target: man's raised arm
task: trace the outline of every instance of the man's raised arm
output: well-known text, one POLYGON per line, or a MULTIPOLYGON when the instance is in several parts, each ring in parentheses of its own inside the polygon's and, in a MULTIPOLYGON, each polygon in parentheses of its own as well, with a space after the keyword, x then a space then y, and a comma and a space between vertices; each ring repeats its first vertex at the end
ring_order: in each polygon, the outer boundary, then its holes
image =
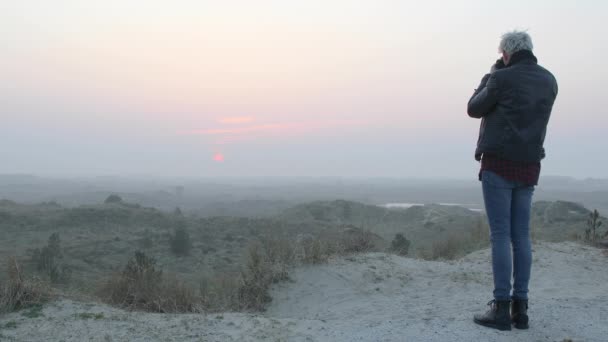
POLYGON ((493 72, 484 76, 480 84, 469 101, 467 111, 469 116, 475 118, 480 118, 488 115, 496 105, 498 98, 497 80, 493 72))

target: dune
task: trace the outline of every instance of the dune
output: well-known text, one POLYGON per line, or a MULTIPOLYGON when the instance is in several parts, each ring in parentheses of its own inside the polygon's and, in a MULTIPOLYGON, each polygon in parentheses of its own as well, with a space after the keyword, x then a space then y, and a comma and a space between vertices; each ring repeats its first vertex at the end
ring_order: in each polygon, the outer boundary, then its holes
POLYGON ((25 311, 0 316, 0 340, 5 341, 298 341, 562 341, 607 341, 608 335, 608 258, 602 250, 571 242, 553 243, 543 242, 535 245, 530 307, 531 329, 502 332, 477 326, 472 321, 472 314, 486 309, 485 305, 491 296, 490 250, 477 251, 458 260, 448 262, 419 260, 381 253, 370 253, 332 259, 328 264, 300 267, 292 272, 291 281, 276 285, 272 290, 273 301, 264 313, 181 314, 177 315, 129 312, 100 304, 61 299, 46 305, 38 312, 25 311))

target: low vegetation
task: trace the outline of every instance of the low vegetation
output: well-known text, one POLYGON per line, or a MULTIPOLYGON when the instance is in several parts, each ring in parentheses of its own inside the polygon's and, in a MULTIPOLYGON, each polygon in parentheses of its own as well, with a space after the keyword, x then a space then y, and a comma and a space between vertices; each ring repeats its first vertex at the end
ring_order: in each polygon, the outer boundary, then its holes
POLYGON ((375 235, 366 231, 355 229, 351 227, 338 237, 334 239, 324 239, 309 237, 296 240, 269 238, 263 239, 258 243, 253 244, 249 249, 246 267, 240 275, 238 291, 238 309, 261 311, 271 300, 269 292, 271 285, 289 279, 289 270, 295 265, 323 263, 333 256, 380 250, 374 241, 375 235))
POLYGON ((167 277, 157 265, 156 260, 142 252, 136 252, 121 272, 106 281, 100 290, 100 294, 107 303, 128 309, 162 313, 189 312, 217 312, 226 310, 245 311, 262 311, 272 299, 269 292, 272 285, 289 279, 289 272, 297 264, 315 264, 327 261, 331 256, 375 250, 374 242, 369 240, 373 235, 363 231, 350 230, 338 239, 329 241, 310 237, 297 240, 284 238, 261 238, 250 244, 245 257, 245 262, 240 272, 217 274, 202 278, 198 290, 184 283, 177 281, 175 277, 167 277))
POLYGON ((12 312, 24 309, 41 307, 40 306, 52 298, 52 293, 48 285, 36 278, 30 278, 25 276, 15 257, 8 260, 8 279, 5 284, 0 284, 0 313, 5 313, 12 312))
MULTIPOLYGON (((269 293, 270 286, 274 283, 288 279, 288 275, 287 266, 278 259, 272 260, 269 256, 271 255, 270 250, 266 249, 260 244, 254 244, 250 249, 246 266, 240 276, 240 283, 238 289, 237 297, 239 301, 238 305, 241 309, 258 311, 263 309, 272 299, 269 293)), ((271 247, 269 244, 265 247, 271 247)))
POLYGON ((63 258, 61 247, 60 235, 58 233, 54 233, 49 237, 47 246, 41 248, 37 248, 33 251, 32 260, 35 265, 38 272, 43 276, 49 279, 52 283, 57 284, 61 283, 64 284, 69 281, 71 274, 70 268, 60 263, 59 260, 63 258))
POLYGON ((404 256, 408 254, 410 245, 411 243, 410 241, 406 239, 404 235, 400 233, 399 233, 395 235, 395 237, 391 243, 391 251, 399 255, 404 256))
POLYGON ((107 197, 104 202, 106 204, 118 203, 122 203, 123 201, 121 197, 115 194, 112 194, 107 197))
POLYGON ((76 314, 74 316, 77 318, 84 320, 89 320, 91 319, 96 320, 100 320, 105 318, 103 317, 105 317, 103 313, 93 313, 86 312, 82 313, 76 314))
MULTIPOLYGON (((398 255, 420 257, 431 260, 459 258, 474 250, 488 247, 489 229, 481 215, 462 208, 437 206, 413 207, 406 210, 394 210, 345 201, 319 202, 294 208, 275 218, 221 217, 198 218, 184 213, 179 209, 169 213, 128 203, 116 195, 111 195, 103 203, 66 209, 54 203, 23 205, 0 200, 0 229, 9 233, 13 242, 39 248, 25 250, 22 254, 26 273, 36 274, 38 278, 24 278, 20 266, 12 265, 19 275, 1 283, 2 310, 9 311, 29 307, 33 315, 40 312, 38 304, 48 298, 50 284, 65 290, 75 290, 98 295, 109 304, 127 309, 164 313, 188 312, 263 311, 271 300, 270 290, 273 285, 288 280, 293 267, 304 264, 323 264, 334 256, 375 251, 389 251, 398 255), (41 231, 48 240, 40 240, 41 231)), ((568 217, 562 217, 564 203, 544 205, 535 217, 539 236, 544 234, 542 222, 570 222, 568 217)), ((600 218, 598 213, 588 226, 590 237, 602 237, 600 218)), ((0 247, 0 257, 7 257, 6 244, 0 247)), ((586 218, 589 213, 572 206, 579 213, 586 218)), ((582 235, 583 230, 576 226, 576 231, 582 235)))
POLYGON ((588 243, 592 244, 596 244, 601 240, 599 239, 608 238, 608 229, 603 233, 599 232, 602 226, 602 222, 600 218, 600 215, 597 210, 593 210, 589 215, 587 222, 587 226, 585 231, 584 240, 588 243))
POLYGON ((190 236, 185 226, 181 225, 175 229, 175 233, 171 236, 170 241, 171 250, 175 255, 180 256, 185 256, 189 255, 192 247, 192 243, 190 239, 190 236))
POLYGON ((198 312, 199 310, 196 306, 197 300, 193 292, 184 284, 174 278, 166 277, 161 269, 156 266, 156 260, 142 252, 137 251, 124 268, 122 272, 109 279, 102 287, 100 293, 103 299, 108 303, 128 309, 162 313, 189 312, 198 312))
POLYGON ((489 243, 489 228, 487 224, 486 225, 481 217, 466 235, 458 235, 452 234, 440 240, 433 242, 431 248, 420 251, 419 256, 427 260, 453 260, 463 256, 473 251, 488 247, 489 243))

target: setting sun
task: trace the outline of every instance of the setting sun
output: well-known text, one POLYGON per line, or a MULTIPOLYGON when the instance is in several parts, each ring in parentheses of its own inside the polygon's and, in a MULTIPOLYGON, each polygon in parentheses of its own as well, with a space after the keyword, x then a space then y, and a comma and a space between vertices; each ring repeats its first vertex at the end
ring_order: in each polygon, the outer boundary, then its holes
POLYGON ((221 153, 216 153, 213 158, 214 161, 217 162, 224 162, 224 155, 221 153))

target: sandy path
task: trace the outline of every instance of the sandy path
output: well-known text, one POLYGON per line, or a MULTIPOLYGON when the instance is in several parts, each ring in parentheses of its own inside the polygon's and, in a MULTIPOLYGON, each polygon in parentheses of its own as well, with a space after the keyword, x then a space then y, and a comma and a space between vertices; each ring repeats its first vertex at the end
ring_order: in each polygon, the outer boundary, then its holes
POLYGON ((430 262, 377 253, 335 260, 326 265, 299 268, 292 273, 293 281, 279 285, 273 291, 273 303, 263 315, 225 313, 220 315, 166 315, 126 312, 103 305, 80 303, 64 300, 46 306, 39 318, 26 318, 20 312, 0 318, 0 340, 14 341, 343 341, 561 341, 568 338, 578 341, 608 341, 608 258, 598 250, 573 243, 550 244, 545 243, 535 246, 530 308, 531 330, 501 332, 473 325, 471 317, 483 309, 491 294, 491 277, 488 250, 476 252, 456 262, 430 262), (88 317, 82 313, 101 314, 96 317, 88 317))

